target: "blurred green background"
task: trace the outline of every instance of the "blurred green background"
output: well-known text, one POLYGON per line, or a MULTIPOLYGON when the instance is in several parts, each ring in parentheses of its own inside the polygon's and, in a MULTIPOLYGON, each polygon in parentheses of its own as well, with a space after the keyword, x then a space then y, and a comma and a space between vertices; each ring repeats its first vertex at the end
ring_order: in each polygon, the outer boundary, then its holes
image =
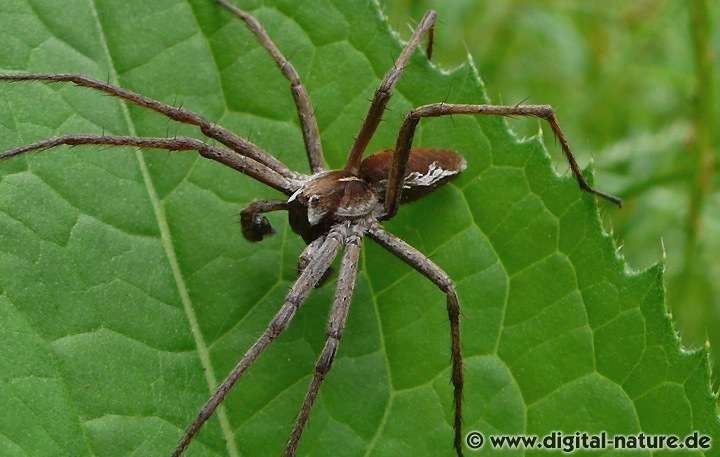
MULTIPOLYGON (((462 64, 471 53, 493 104, 513 104, 521 102, 553 105, 572 148, 583 166, 594 160, 597 188, 624 198, 625 206, 620 210, 600 201, 604 221, 632 271, 644 269, 667 256, 667 304, 686 348, 696 348, 710 342, 714 361, 720 361, 720 197, 718 179, 712 176, 719 167, 720 133, 716 133, 720 101, 717 86, 720 81, 716 59, 720 52, 720 2, 708 0, 586 0, 582 1, 562 0, 380 0, 393 27, 406 39, 410 36, 409 17, 417 21, 428 8, 439 12, 433 60, 447 69, 462 64)), ((561 173, 569 171, 547 125, 529 119, 508 121, 520 137, 534 135, 542 126, 546 144, 561 173)))

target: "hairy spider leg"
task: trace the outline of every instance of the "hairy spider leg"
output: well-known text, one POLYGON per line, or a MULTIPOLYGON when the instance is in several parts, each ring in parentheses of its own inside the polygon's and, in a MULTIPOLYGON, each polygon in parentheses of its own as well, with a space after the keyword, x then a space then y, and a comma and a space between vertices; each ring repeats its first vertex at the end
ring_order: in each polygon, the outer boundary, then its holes
POLYGON ((301 125, 305 146, 310 166, 313 174, 323 171, 325 166, 320 135, 311 100, 307 91, 302 83, 299 75, 290 61, 286 59, 267 33, 260 22, 253 16, 224 0, 217 0, 218 3, 244 22, 249 30, 255 35, 257 39, 273 58, 283 75, 291 84, 291 90, 301 125))
POLYGON ((393 90, 400 78, 410 58, 427 32, 433 29, 438 14, 434 11, 429 10, 423 17, 410 40, 397 59, 393 66, 385 75, 373 98, 367 114, 350 150, 345 168, 345 170, 358 174, 363 154, 369 142, 373 136, 381 120, 393 90))
POLYGON ((463 372, 463 361, 461 349, 460 322, 460 304, 454 284, 450 277, 444 271, 421 252, 401 239, 385 230, 379 223, 375 222, 369 227, 367 234, 381 246, 427 278, 446 294, 447 311, 450 324, 452 372, 451 379, 454 389, 454 397, 453 401, 454 411, 454 446, 458 456, 462 457, 462 412, 464 379, 463 372))
POLYGON ((219 147, 207 144, 194 138, 186 137, 162 138, 101 135, 65 135, 6 151, 0 154, 0 160, 6 159, 30 152, 44 150, 62 145, 68 145, 72 146, 86 145, 125 146, 131 147, 161 149, 172 151, 197 151, 204 157, 221 163, 266 184, 275 189, 284 192, 292 188, 292 182, 278 174, 267 166, 245 156, 219 147))
POLYGON ((304 302, 317 283, 336 257, 345 241, 346 226, 335 226, 323 240, 319 248, 313 243, 307 246, 304 253, 311 249, 314 255, 291 288, 282 306, 263 333, 213 393, 209 400, 204 405, 195 421, 189 426, 172 456, 177 457, 181 455, 204 424, 221 404, 227 395, 241 377, 273 340, 285 330, 299 308, 304 302))
POLYGON ((334 361, 347 318, 356 281, 362 239, 364 228, 361 223, 354 223, 348 227, 344 245, 345 249, 340 266, 334 299, 326 329, 326 343, 316 363, 314 375, 294 427, 282 456, 287 457, 294 456, 300 439, 321 386, 334 361))
MULTIPOLYGON (((129 90, 80 74, 17 74, 15 75, 0 75, 0 80, 12 82, 23 81, 69 82, 79 86, 94 89, 125 100, 137 105, 147 108, 175 121, 185 124, 197 126, 207 136, 220 142, 238 154, 249 158, 264 165, 275 173, 288 180, 296 180, 301 177, 276 158, 258 146, 238 136, 225 128, 210 122, 201 116, 189 110, 170 106, 129 90)), ((281 191, 289 196, 297 189, 298 185, 294 184, 281 191)), ((264 181, 259 180, 265 184, 272 185, 264 181)))
POLYGON ((505 106, 435 103, 415 108, 407 114, 400 129, 388 181, 385 200, 385 214, 382 219, 390 219, 396 214, 399 206, 402 189, 402 183, 416 128, 421 118, 461 114, 478 115, 523 116, 537 117, 546 120, 559 140, 563 151, 575 177, 580 187, 584 191, 598 196, 621 206, 621 199, 593 188, 586 180, 572 153, 563 133, 560 128, 552 107, 548 105, 513 105, 505 106))

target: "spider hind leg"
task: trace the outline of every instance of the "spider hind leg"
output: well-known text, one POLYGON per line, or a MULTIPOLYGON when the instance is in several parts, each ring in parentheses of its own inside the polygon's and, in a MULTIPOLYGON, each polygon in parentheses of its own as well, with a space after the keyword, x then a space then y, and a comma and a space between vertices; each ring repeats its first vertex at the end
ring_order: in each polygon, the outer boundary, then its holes
POLYGON ((448 318, 450 325, 451 347, 451 380, 454 390, 453 402, 454 416, 453 422, 454 436, 454 447, 458 457, 463 457, 462 442, 462 414, 464 383, 464 374, 460 329, 460 305, 458 296, 453 282, 447 274, 431 260, 415 248, 396 236, 388 232, 378 223, 374 223, 367 229, 367 235, 388 251, 420 273, 437 286, 446 296, 448 318))

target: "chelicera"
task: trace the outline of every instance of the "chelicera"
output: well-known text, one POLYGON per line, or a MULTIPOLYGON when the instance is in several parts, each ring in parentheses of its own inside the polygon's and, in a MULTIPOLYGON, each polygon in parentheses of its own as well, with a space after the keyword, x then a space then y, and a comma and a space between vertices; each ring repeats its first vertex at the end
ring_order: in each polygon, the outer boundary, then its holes
POLYGON ((418 199, 459 175, 466 167, 466 160, 456 152, 445 149, 412 148, 416 126, 422 118, 456 115, 532 116, 546 120, 556 135, 581 189, 620 205, 622 200, 592 188, 583 177, 550 105, 515 105, 507 106, 436 103, 415 108, 405 116, 394 147, 363 157, 367 146, 378 126, 394 88, 413 54, 427 34, 429 42, 426 54, 430 57, 433 27, 437 16, 432 10, 425 14, 405 48, 385 75, 371 102, 368 112, 352 145, 344 169, 326 170, 318 127, 310 98, 295 68, 282 54, 259 22, 253 16, 224 0, 216 0, 219 4, 243 21, 273 58, 290 84, 302 131, 311 174, 307 175, 294 171, 255 144, 189 110, 167 105, 122 88, 80 74, 30 74, 0 75, 0 80, 21 81, 69 82, 108 94, 157 112, 174 121, 198 127, 204 135, 220 145, 180 136, 171 138, 73 134, 53 138, 0 153, 0 159, 6 159, 26 153, 66 145, 130 146, 175 151, 197 150, 203 157, 222 163, 284 194, 284 199, 256 200, 241 211, 241 227, 246 239, 255 243, 274 232, 264 213, 283 210, 288 212, 291 227, 307 244, 299 259, 299 277, 290 289, 281 307, 262 334, 211 396, 184 435, 172 455, 180 456, 238 381, 273 340, 285 330, 311 291, 325 281, 335 258, 343 251, 337 276, 337 284, 326 332, 326 343, 317 361, 312 379, 284 452, 285 457, 294 455, 322 383, 333 363, 345 325, 355 283, 362 239, 367 236, 409 265, 436 285, 445 295, 450 328, 454 417, 454 448, 458 456, 462 456, 463 378, 460 329, 460 303, 453 281, 441 268, 403 240, 385 230, 380 223, 395 216, 401 203, 418 199))

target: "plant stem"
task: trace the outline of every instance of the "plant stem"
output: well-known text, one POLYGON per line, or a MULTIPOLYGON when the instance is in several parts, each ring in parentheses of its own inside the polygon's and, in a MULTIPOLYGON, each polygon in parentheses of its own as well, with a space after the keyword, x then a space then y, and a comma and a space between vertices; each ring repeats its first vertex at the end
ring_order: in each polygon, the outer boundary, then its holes
POLYGON ((696 82, 696 88, 693 124, 695 132, 694 141, 690 151, 694 156, 695 171, 690 196, 690 204, 686 229, 686 268, 690 270, 694 261, 694 256, 697 251, 698 236, 701 224, 700 217, 706 198, 712 190, 714 159, 713 149, 714 103, 714 91, 712 78, 714 61, 710 45, 712 26, 710 21, 709 0, 691 0, 689 4, 690 10, 690 27, 695 64, 696 82))

